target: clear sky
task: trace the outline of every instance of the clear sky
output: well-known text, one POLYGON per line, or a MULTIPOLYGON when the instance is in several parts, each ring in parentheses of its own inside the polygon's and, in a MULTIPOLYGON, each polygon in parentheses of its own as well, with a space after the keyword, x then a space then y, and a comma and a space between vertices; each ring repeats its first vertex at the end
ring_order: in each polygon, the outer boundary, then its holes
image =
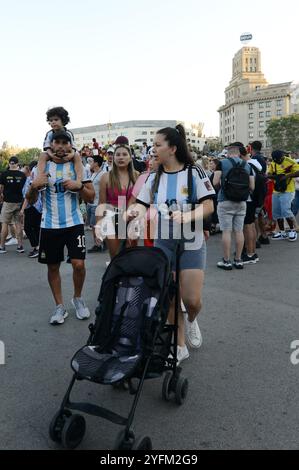
POLYGON ((177 119, 205 123, 205 135, 218 135, 218 107, 224 103, 224 90, 231 78, 232 58, 241 46, 239 39, 241 33, 249 31, 254 35, 253 45, 261 49, 263 71, 268 81, 274 83, 299 80, 298 35, 299 1, 257 0, 244 1, 236 0, 182 0, 54 0, 50 1, 32 0, 0 0, 0 50, 1 54, 0 85, 0 147, 5 139, 18 146, 41 146, 48 125, 45 120, 45 112, 49 107, 61 105, 67 108, 71 117, 70 127, 79 127, 133 119, 177 119))

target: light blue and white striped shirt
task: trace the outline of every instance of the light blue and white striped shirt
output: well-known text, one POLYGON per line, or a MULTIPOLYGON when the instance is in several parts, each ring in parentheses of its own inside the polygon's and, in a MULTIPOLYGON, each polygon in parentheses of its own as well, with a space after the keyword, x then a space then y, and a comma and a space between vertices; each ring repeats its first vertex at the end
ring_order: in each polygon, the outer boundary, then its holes
POLYGON ((43 192, 42 190, 43 208, 41 228, 50 229, 58 229, 67 228, 83 224, 83 219, 79 205, 79 193, 72 193, 65 190, 62 183, 68 180, 76 180, 76 175, 73 162, 62 164, 56 164, 53 162, 48 162, 46 168, 46 172, 50 175, 48 179, 48 185, 43 192))

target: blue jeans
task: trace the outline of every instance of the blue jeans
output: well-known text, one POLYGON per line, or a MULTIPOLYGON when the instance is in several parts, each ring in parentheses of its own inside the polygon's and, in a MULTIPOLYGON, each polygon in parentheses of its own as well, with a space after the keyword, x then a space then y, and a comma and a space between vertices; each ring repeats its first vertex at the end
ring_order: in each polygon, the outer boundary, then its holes
POLYGON ((296 190, 295 195, 295 197, 292 203, 292 211, 294 215, 294 216, 298 216, 297 215, 299 211, 299 190, 296 190))

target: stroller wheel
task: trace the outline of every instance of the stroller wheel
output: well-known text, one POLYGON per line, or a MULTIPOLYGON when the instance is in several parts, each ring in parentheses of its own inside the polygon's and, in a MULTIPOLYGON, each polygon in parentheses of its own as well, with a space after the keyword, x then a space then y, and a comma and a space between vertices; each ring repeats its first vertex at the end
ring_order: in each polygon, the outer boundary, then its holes
POLYGON ((135 441, 134 446, 133 444, 132 450, 152 450, 152 443, 151 439, 147 436, 143 437, 141 437, 135 441))
POLYGON ((173 376, 172 372, 167 372, 164 378, 162 389, 162 396, 163 400, 168 401, 170 401, 170 396, 172 392, 174 392, 173 388, 172 387, 172 382, 173 376))
POLYGON ((52 441, 54 442, 61 443, 61 436, 63 427, 67 418, 71 416, 71 412, 66 410, 62 413, 62 415, 60 411, 55 414, 50 424, 49 429, 49 435, 52 441))
POLYGON ((175 400, 178 405, 182 405, 185 401, 187 396, 188 390, 188 379, 181 377, 180 376, 176 384, 175 391, 175 400))
POLYGON ((126 437, 126 433, 124 429, 118 433, 113 449, 114 450, 132 450, 135 442, 135 437, 134 432, 130 430, 128 435, 130 436, 126 437))
POLYGON ((84 417, 80 415, 73 415, 67 418, 63 427, 62 432, 61 439, 63 447, 67 449, 75 449, 80 444, 84 437, 86 428, 86 425, 84 417))

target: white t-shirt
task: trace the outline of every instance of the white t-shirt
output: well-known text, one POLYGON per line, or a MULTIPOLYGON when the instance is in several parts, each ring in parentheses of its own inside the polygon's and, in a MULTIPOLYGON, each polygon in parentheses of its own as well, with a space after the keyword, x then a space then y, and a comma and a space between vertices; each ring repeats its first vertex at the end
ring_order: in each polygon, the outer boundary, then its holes
POLYGON ((104 164, 103 164, 98 172, 92 173, 90 179, 93 185, 95 192, 95 198, 93 202, 93 205, 99 205, 99 200, 100 182, 101 178, 106 171, 104 164))

